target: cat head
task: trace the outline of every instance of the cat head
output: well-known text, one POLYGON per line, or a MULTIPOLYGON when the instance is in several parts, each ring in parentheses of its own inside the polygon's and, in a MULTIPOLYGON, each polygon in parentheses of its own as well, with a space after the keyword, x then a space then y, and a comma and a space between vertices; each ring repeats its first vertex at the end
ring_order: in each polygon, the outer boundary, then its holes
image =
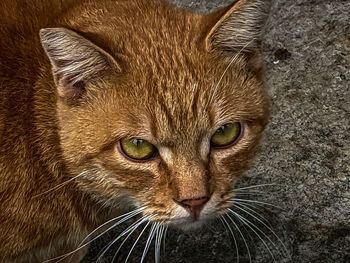
POLYGON ((41 42, 51 64, 51 72, 57 91, 57 113, 59 121, 60 142, 66 164, 78 187, 102 202, 114 205, 144 207, 143 213, 151 220, 181 226, 194 226, 206 219, 225 213, 232 204, 235 183, 252 158, 268 117, 268 103, 261 76, 260 37, 267 11, 267 4, 259 0, 240 0, 224 9, 208 15, 190 13, 160 1, 140 1, 120 1, 103 5, 88 3, 68 13, 60 23, 61 27, 47 28, 40 31, 41 42))

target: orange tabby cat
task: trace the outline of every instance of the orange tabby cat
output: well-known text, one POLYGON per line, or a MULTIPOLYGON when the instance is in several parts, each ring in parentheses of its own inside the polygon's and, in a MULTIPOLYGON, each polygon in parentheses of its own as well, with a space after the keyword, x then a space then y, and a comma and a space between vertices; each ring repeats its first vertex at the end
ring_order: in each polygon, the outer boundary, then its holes
MULTIPOLYGON (((157 227, 171 225, 185 229, 200 226, 204 221, 226 213, 232 204, 235 183, 251 159, 268 118, 268 103, 262 82, 259 43, 267 9, 266 0, 239 0, 227 8, 208 15, 190 13, 160 0, 139 0, 39 1, 1 0, 0 6, 0 262, 42 262, 72 251, 96 227, 128 210, 137 209, 130 215, 143 214, 141 222, 161 223, 157 227)), ((60 261, 79 262, 86 251, 86 246, 60 261)))

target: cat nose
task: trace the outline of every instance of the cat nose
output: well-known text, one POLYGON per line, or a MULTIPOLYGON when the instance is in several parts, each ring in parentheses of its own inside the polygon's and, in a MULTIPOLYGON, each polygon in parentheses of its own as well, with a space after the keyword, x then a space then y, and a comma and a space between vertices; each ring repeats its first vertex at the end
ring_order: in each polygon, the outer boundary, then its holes
POLYGON ((198 220, 199 218, 200 213, 204 206, 209 200, 209 196, 205 196, 203 197, 192 199, 187 199, 180 201, 174 200, 177 204, 185 208, 190 214, 193 218, 194 220, 198 220))

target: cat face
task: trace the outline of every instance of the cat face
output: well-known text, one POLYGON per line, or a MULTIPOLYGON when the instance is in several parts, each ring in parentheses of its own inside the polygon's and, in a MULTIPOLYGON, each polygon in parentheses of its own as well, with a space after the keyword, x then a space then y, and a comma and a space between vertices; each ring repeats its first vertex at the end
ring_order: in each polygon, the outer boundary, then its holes
MULTIPOLYGON (((141 1, 135 5, 108 8, 102 18, 90 16, 91 21, 109 21, 101 28, 79 20, 65 26, 82 32, 81 34, 62 28, 45 29, 41 31, 41 42, 51 62, 54 80, 58 90, 57 114, 59 118, 61 146, 66 163, 79 188, 104 203, 126 207, 144 207, 143 213, 151 220, 184 228, 200 225, 206 219, 215 217, 227 211, 234 196, 234 186, 241 173, 245 170, 253 155, 262 132, 267 122, 268 104, 260 74, 260 69, 257 39, 262 24, 264 5, 259 1, 239 1, 231 7, 211 15, 194 15, 163 3, 152 2, 148 7, 141 1), (115 18, 114 12, 133 13, 134 21, 125 23, 125 19, 115 18), (251 21, 242 19, 250 17, 253 10, 258 16, 251 21)), ((82 12, 89 12, 90 8, 88 4, 82 12)))

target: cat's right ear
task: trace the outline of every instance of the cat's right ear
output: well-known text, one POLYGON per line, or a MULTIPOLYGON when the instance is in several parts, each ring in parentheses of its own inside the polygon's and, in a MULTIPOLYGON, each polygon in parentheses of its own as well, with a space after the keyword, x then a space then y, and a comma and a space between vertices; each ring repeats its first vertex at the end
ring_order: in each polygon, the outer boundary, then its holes
POLYGON ((207 21, 206 23, 209 27, 205 40, 206 49, 210 51, 213 50, 227 56, 232 57, 238 54, 245 56, 248 66, 254 70, 259 70, 261 67, 261 57, 260 48, 262 31, 270 8, 270 0, 236 0, 232 5, 216 12, 205 17, 207 21))
POLYGON ((122 71, 113 57, 87 39, 72 31, 64 28, 46 28, 40 30, 40 39, 43 47, 51 63, 52 71, 55 83, 58 89, 58 94, 67 100, 73 100, 82 96, 85 91, 85 87, 86 83, 92 80, 100 78, 110 71, 118 72, 122 71))

